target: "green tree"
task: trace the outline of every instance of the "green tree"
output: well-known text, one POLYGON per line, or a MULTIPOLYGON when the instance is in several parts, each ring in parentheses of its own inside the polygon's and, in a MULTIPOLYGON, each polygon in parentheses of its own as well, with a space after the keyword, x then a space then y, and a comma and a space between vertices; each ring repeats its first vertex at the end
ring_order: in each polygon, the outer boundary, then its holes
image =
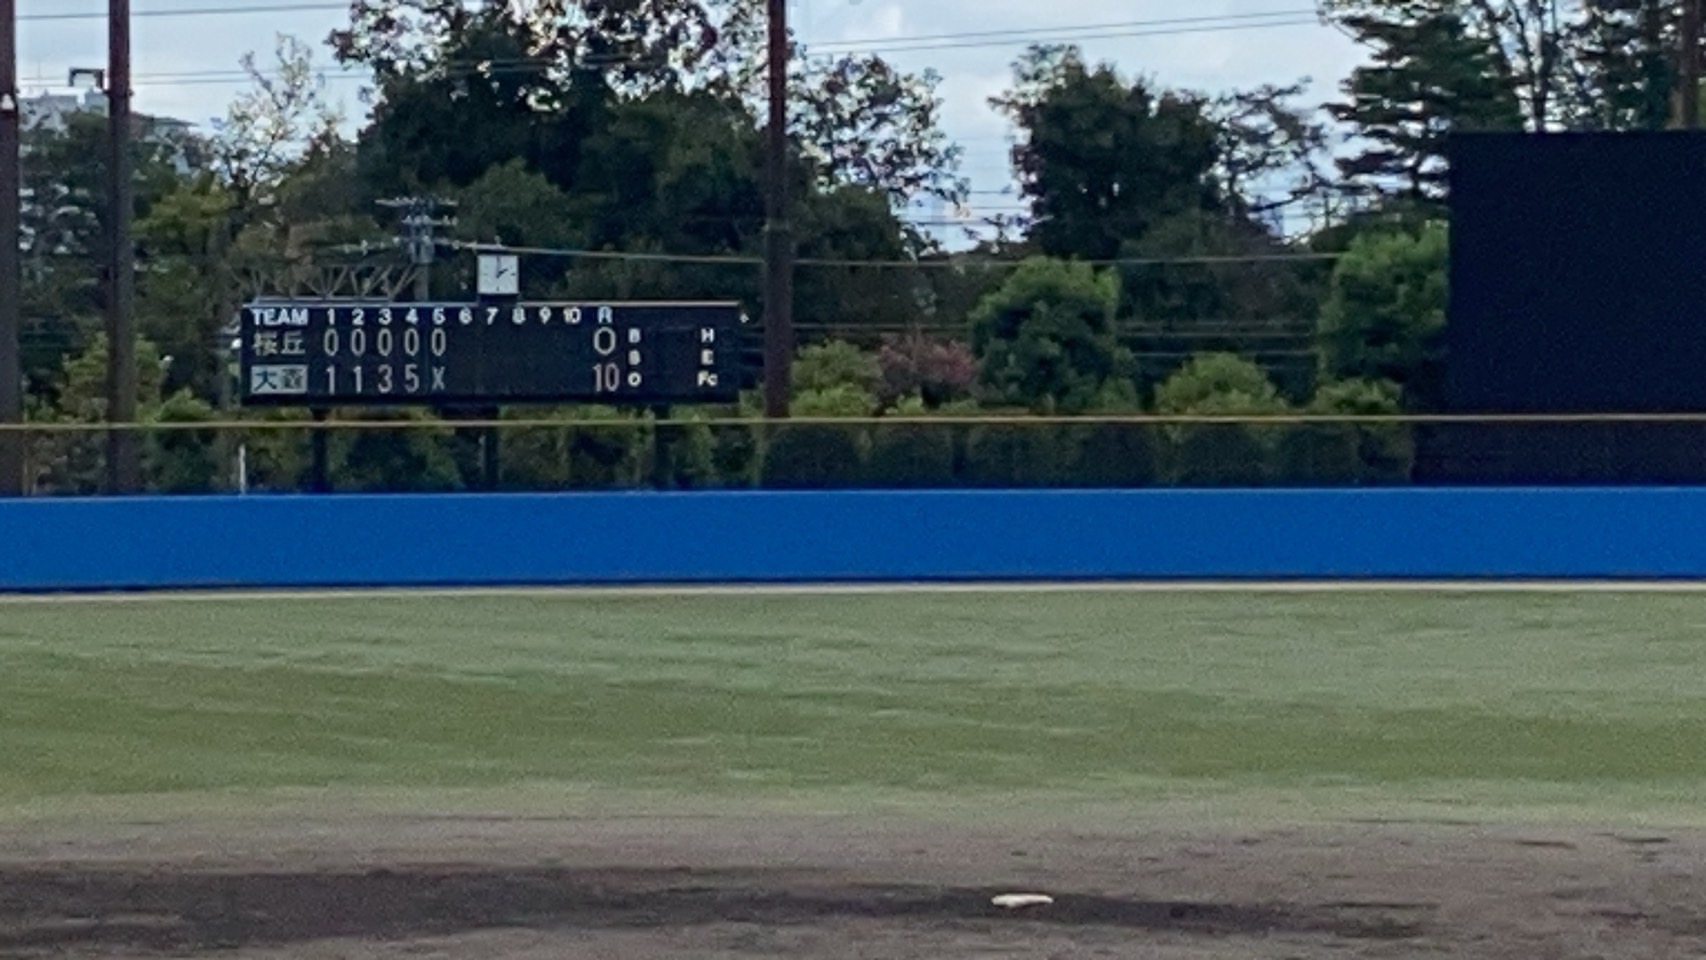
POLYGON ((868 390, 851 383, 840 383, 825 388, 809 389, 797 393, 790 402, 790 411, 793 415, 803 417, 869 417, 876 411, 877 403, 875 395, 868 390))
POLYGON ((503 482, 508 488, 536 490, 625 488, 643 485, 650 452, 652 428, 633 413, 602 406, 505 410, 504 419, 562 419, 562 426, 503 429, 503 482), (599 421, 578 425, 574 421, 599 421))
POLYGON ((933 71, 910 75, 878 55, 804 57, 791 85, 790 129, 818 170, 822 188, 849 185, 877 191, 890 203, 904 204, 921 195, 956 202, 965 199, 968 184, 957 173, 963 150, 947 138, 940 125, 943 102, 938 92, 942 77, 933 71))
MULTIPOLYGON (((1074 486, 1077 482, 1074 471, 1078 458, 1078 434, 1052 422, 1020 422, 980 424, 970 429, 966 434, 965 479, 971 486, 1000 489, 1074 486)), ((994 414, 1019 412, 991 410, 994 414)))
MULTIPOLYGON (((475 242, 558 248, 581 247, 586 239, 578 220, 579 208, 573 199, 518 157, 490 168, 471 184, 454 193, 459 204, 456 230, 463 238, 475 242)), ((561 291, 567 271, 564 260, 532 256, 521 261, 521 288, 531 296, 544 296, 561 291)), ((473 285, 473 276, 460 278, 465 287, 473 285)))
POLYGON ((308 46, 288 36, 280 36, 270 72, 260 70, 252 53, 241 60, 250 87, 233 101, 225 117, 214 126, 213 147, 219 183, 231 194, 232 264, 239 284, 253 292, 257 278, 277 275, 282 267, 314 259, 316 254, 343 244, 388 243, 392 224, 379 225, 373 203, 380 195, 366 189, 357 173, 357 150, 337 132, 343 113, 325 99, 324 79, 308 46))
MULTIPOLYGON (((164 391, 169 365, 156 345, 144 337, 136 343, 136 410, 142 422, 173 427, 143 432, 143 472, 148 489, 162 493, 209 493, 225 486, 225 471, 216 430, 187 430, 181 426, 212 422, 216 415, 209 403, 185 390, 164 391)), ((32 475, 43 493, 98 493, 106 476, 106 432, 81 430, 45 432, 34 445, 32 475)), ((107 335, 98 333, 90 338, 89 348, 64 361, 53 402, 37 401, 30 418, 70 426, 106 422, 107 396, 106 391, 107 335)))
POLYGON ((1465 15, 1462 0, 1425 0, 1419 4, 1394 0, 1359 0, 1336 6, 1339 22, 1372 51, 1369 62, 1354 69, 1341 86, 1346 100, 1328 106, 1329 113, 1368 146, 1337 161, 1342 178, 1351 189, 1364 193, 1402 196, 1413 202, 1440 202, 1446 177, 1446 140, 1451 131, 1520 129, 1524 121, 1520 92, 1511 78, 1500 73, 1501 47, 1465 15))
MULTIPOLYGON (((463 185, 500 160, 523 156, 557 185, 569 190, 576 174, 601 171, 578 156, 578 144, 604 127, 600 115, 619 104, 645 103, 657 97, 676 97, 699 109, 712 102, 737 105, 753 132, 758 131, 765 71, 764 0, 542 0, 521 11, 507 0, 485 0, 472 6, 429 0, 355 0, 350 25, 330 38, 341 62, 369 67, 380 83, 381 103, 374 143, 386 148, 394 170, 407 172, 406 160, 425 149, 417 176, 424 185, 444 180, 463 185), (436 119, 449 112, 478 114, 464 119, 457 143, 433 144, 436 119), (528 69, 468 69, 469 64, 526 64, 528 69)), ((826 191, 845 186, 872 189, 900 203, 922 192, 957 199, 965 188, 956 173, 960 152, 940 131, 939 76, 911 74, 871 54, 813 57, 797 50, 789 80, 790 126, 804 183, 826 191)))
MULTIPOLYGON (((106 231, 109 218, 106 185, 107 129, 105 117, 91 113, 66 114, 63 126, 34 125, 24 132, 22 174, 25 200, 22 207, 23 303, 22 359, 30 392, 51 403, 66 360, 90 348, 92 334, 101 328, 107 295, 101 277, 108 250, 106 231)), ((201 146, 194 138, 148 128, 144 117, 131 144, 136 218, 145 220, 159 200, 175 191, 185 178, 179 163, 192 165, 201 159, 201 146)))
MULTIPOLYGON (((463 481, 450 446, 451 431, 448 425, 443 429, 404 427, 396 429, 374 428, 335 431, 328 443, 334 489, 351 492, 444 492, 462 489, 463 481)), ((362 411, 361 418, 365 420, 408 422, 438 422, 430 412, 403 408, 362 411)))
MULTIPOLYGON (((799 271, 796 286, 796 315, 802 322, 853 331, 864 325, 894 328, 918 324, 932 293, 928 279, 916 270, 900 270, 882 267, 832 266, 820 263, 799 271)), ((898 221, 889 195, 865 186, 838 186, 826 190, 809 192, 801 198, 796 228, 799 232, 798 254, 803 258, 850 261, 903 261, 924 246, 915 229, 898 221)))
MULTIPOLYGON (((1287 431, 1281 448, 1285 480, 1309 484, 1383 484, 1407 481, 1414 461, 1414 442, 1410 427, 1404 423, 1312 423, 1299 425, 1287 431)), ((1322 383, 1305 411, 1314 415, 1386 416, 1402 413, 1400 389, 1392 382, 1360 379, 1322 383)))
POLYGON ((445 65, 433 55, 478 30, 496 25, 511 28, 521 44, 506 53, 521 55, 458 63, 518 66, 515 70, 462 69, 466 75, 481 82, 505 74, 526 77, 531 84, 549 85, 556 70, 569 67, 594 67, 605 72, 612 84, 632 93, 684 86, 695 73, 720 70, 726 58, 719 49, 720 3, 697 0, 534 0, 522 6, 506 0, 484 0, 472 5, 444 0, 353 0, 349 25, 333 32, 328 39, 341 62, 366 66, 381 80, 425 72, 445 65))
MULTIPOLYGON (((1570 122, 1577 109, 1574 90, 1572 46, 1575 20, 1582 6, 1579 0, 1563 3, 1546 0, 1326 0, 1325 12, 1363 41, 1379 49, 1395 43, 1397 60, 1408 68, 1410 78, 1422 81, 1416 92, 1445 96, 1431 107, 1453 106, 1456 111, 1490 91, 1510 100, 1516 114, 1515 124, 1531 131, 1549 130, 1570 122), (1468 57, 1454 67, 1449 58, 1454 52, 1468 57)), ((1483 119, 1507 119, 1501 111, 1483 119)), ((1438 120, 1463 119, 1439 113, 1438 120)))
POLYGON ((797 392, 822 391, 848 386, 874 398, 883 382, 883 373, 878 357, 849 342, 838 340, 808 346, 802 349, 793 364, 792 382, 797 392))
POLYGON ((312 47, 292 35, 279 34, 270 71, 262 71, 252 51, 240 57, 240 66, 250 84, 229 103, 225 116, 214 121, 210 149, 219 182, 231 193, 231 207, 240 214, 235 224, 239 229, 248 218, 278 203, 281 185, 298 170, 304 155, 339 141, 338 128, 344 118, 342 111, 324 98, 325 79, 316 69, 312 47))
POLYGON ((1677 115, 1675 101, 1679 92, 1676 50, 1680 46, 1679 27, 1681 12, 1678 0, 1585 0, 1572 31, 1577 106, 1576 125, 1591 129, 1622 130, 1655 130, 1669 127, 1677 115))
MULTIPOLYGON (((1069 481, 1074 485, 1093 488, 1115 488, 1147 486, 1156 482, 1160 475, 1163 438, 1153 424, 1104 420, 1087 426, 1074 426, 1061 431, 1061 441, 1067 454, 1076 451, 1076 461, 1071 463, 1069 481)), ((1142 413, 1142 405, 1135 395, 1110 393, 1102 398, 1092 413, 1114 416, 1126 416, 1142 413)))
MULTIPOLYGON (((1270 479, 1283 429, 1252 422, 1169 424, 1162 430, 1167 443, 1168 473, 1174 482, 1187 485, 1217 486, 1254 484, 1270 479)), ((1228 353, 1209 353, 1192 358, 1157 388, 1155 408, 1162 415, 1210 417, 1256 417, 1285 413, 1290 408, 1268 376, 1250 360, 1228 353)))
MULTIPOLYGON (((1306 336, 1320 310, 1328 269, 1324 263, 1290 257, 1298 248, 1249 219, 1219 214, 1190 214, 1163 221, 1141 240, 1128 243, 1122 250, 1131 260, 1117 268, 1121 277, 1122 315, 1128 319, 1128 343, 1142 358, 1139 386, 1144 390, 1170 375, 1183 362, 1182 351, 1252 353, 1272 350, 1292 337, 1306 336)), ((1287 390, 1306 393, 1314 371, 1298 362, 1296 372, 1284 377, 1287 390)))
POLYGON ((1023 141, 1012 149, 1013 166, 1034 220, 1030 236, 1041 253, 1062 258, 1106 259, 1118 256, 1125 241, 1143 236, 1157 222, 1187 211, 1221 209, 1225 202, 1214 175, 1219 155, 1216 130, 1208 115, 1208 99, 1192 93, 1154 90, 1148 82, 1127 82, 1111 66, 1088 67, 1073 47, 1036 47, 1015 63, 1014 87, 990 101, 1018 127, 1023 141))
POLYGON ((762 465, 763 486, 774 488, 803 489, 843 487, 856 484, 864 477, 867 440, 862 429, 836 424, 805 423, 780 425, 773 428, 766 439, 762 465))
POLYGON ((186 390, 180 390, 164 398, 147 419, 154 424, 173 425, 174 429, 158 429, 149 433, 145 450, 145 463, 149 486, 154 491, 166 493, 210 493, 225 487, 217 431, 210 429, 182 429, 188 425, 211 422, 216 419, 216 411, 205 401, 186 390))
POLYGON ((1446 226, 1436 222, 1415 232, 1378 232, 1358 237, 1335 265, 1317 332, 1323 379, 1331 381, 1362 379, 1391 381, 1400 387, 1410 409, 1433 409, 1443 385, 1443 337, 1446 319, 1448 254, 1446 226))
POLYGON ((1195 356, 1157 388, 1155 402, 1156 412, 1167 415, 1218 415, 1276 413, 1284 411, 1287 405, 1266 373, 1246 358, 1226 353, 1209 353, 1195 356))
MULTIPOLYGON (((98 331, 91 336, 87 348, 65 359, 51 389, 32 399, 29 420, 68 426, 100 423, 107 420, 107 338, 98 331)), ((93 494, 103 489, 105 473, 105 432, 83 430, 40 433, 32 446, 30 471, 36 491, 59 494, 93 494)), ((137 406, 140 419, 147 421, 155 416, 161 403, 162 365, 158 347, 144 339, 137 344, 138 374, 137 406)))
POLYGON ((1003 404, 1023 405, 1034 410, 1073 413, 1086 411, 1109 391, 1129 387, 1130 354, 1119 344, 1114 320, 1119 298, 1119 280, 1113 272, 1100 272, 1087 265, 1033 257, 1020 264, 1005 283, 977 306, 972 315, 973 347, 979 357, 982 381, 1003 404))
MULTIPOLYGON (((956 477, 963 430, 954 426, 937 423, 915 423, 902 420, 877 423, 871 434, 871 447, 867 465, 866 480, 872 486, 880 488, 926 488, 952 486, 956 477)), ((921 397, 907 397, 898 402, 891 412, 899 418, 952 415, 956 412, 970 412, 962 403, 932 410, 921 397)))
POLYGON ((138 278, 138 325, 141 335, 159 345, 172 359, 166 382, 168 392, 186 389, 203 398, 218 397, 221 372, 219 333, 237 309, 236 294, 227 262, 230 222, 234 210, 232 195, 213 177, 201 177, 163 197, 136 226, 141 267, 138 278))
POLYGON ((1242 219, 1260 222, 1282 211, 1325 196, 1331 187, 1331 178, 1325 164, 1330 152, 1326 128, 1313 111, 1293 103, 1303 92, 1303 82, 1283 86, 1268 84, 1251 89, 1230 91, 1217 96, 1207 107, 1207 117, 1216 134, 1216 178, 1235 213, 1242 219))

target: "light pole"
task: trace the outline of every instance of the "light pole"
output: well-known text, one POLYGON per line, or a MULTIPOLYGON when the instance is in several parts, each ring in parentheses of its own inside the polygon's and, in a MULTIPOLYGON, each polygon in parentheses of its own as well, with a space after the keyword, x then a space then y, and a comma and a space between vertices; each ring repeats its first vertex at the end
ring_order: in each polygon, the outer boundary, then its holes
POLYGON ((791 365, 793 353, 793 248, 788 190, 787 87, 790 54, 787 21, 787 0, 768 0, 768 98, 767 161, 768 177, 766 197, 764 325, 764 394, 766 418, 786 418, 791 392, 791 365))
MULTIPOLYGON (((109 239, 108 364, 109 422, 126 425, 136 423, 139 392, 136 353, 134 252, 132 235, 133 197, 130 142, 132 137, 130 11, 130 0, 108 0, 109 56, 107 83, 109 145, 109 239)), ((131 428, 123 427, 108 432, 108 486, 111 493, 132 493, 141 486, 138 438, 131 428)))
MULTIPOLYGON (((15 0, 0 0, 0 428, 22 423, 21 302, 21 100, 18 86, 15 0)), ((0 432, 0 497, 24 493, 23 462, 24 435, 16 431, 0 432)))

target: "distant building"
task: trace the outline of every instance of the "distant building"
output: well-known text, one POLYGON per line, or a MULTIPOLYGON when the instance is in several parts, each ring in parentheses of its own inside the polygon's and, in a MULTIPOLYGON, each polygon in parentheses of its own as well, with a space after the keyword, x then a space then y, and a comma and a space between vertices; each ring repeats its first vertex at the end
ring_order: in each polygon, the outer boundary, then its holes
MULTIPOLYGON (((79 91, 71 93, 44 92, 20 97, 21 125, 26 129, 65 130, 70 116, 78 114, 107 115, 109 98, 101 91, 79 91)), ((143 139, 182 145, 186 136, 193 134, 195 125, 183 120, 137 113, 133 116, 136 133, 143 139)), ((181 174, 189 174, 196 165, 192 156, 181 149, 175 153, 174 160, 181 174)))
MULTIPOLYGON (((108 99, 101 91, 81 91, 70 93, 43 92, 19 97, 20 122, 26 132, 33 130, 64 131, 71 116, 81 115, 105 116, 108 111, 108 99)), ((135 114, 133 128, 140 140, 168 145, 171 149, 170 156, 180 175, 188 175, 205 163, 205 151, 198 148, 193 137, 195 125, 177 119, 135 114)), ((26 250, 37 240, 27 217, 18 241, 26 250)), ((21 200, 27 214, 38 199, 27 182, 22 189, 21 200)), ((54 243, 54 251, 64 252, 60 244, 54 243)), ((28 139, 26 135, 25 148, 27 152, 28 139)))
POLYGON ((98 113, 104 115, 107 110, 107 97, 96 90, 69 94, 59 94, 44 92, 35 96, 25 95, 20 100, 21 123, 26 128, 44 128, 54 130, 63 130, 67 123, 67 116, 78 113, 98 113))

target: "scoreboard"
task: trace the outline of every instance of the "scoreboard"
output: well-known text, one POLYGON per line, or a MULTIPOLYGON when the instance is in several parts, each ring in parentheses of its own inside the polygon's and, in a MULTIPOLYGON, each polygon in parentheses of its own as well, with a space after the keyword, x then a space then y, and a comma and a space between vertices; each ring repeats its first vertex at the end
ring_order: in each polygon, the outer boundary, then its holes
POLYGON ((244 404, 282 406, 463 405, 590 402, 614 405, 734 402, 741 384, 743 312, 737 303, 591 302, 410 303, 335 301, 261 301, 246 305, 240 314, 240 395, 244 404))

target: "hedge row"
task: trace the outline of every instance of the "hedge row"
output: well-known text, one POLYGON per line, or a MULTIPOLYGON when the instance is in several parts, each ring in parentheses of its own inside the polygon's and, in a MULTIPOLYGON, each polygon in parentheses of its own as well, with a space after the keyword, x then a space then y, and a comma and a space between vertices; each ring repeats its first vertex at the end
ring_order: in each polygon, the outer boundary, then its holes
MULTIPOLYGON (((764 488, 768 489, 1092 487, 1397 484, 1410 479, 1413 440, 1404 426, 1218 424, 1175 426, 1132 424, 781 423, 668 425, 636 421, 632 427, 603 425, 513 428, 500 431, 500 490, 764 488)), ((352 492, 428 492, 483 488, 483 446, 492 435, 447 424, 424 429, 338 431, 329 436, 328 465, 333 490, 352 492)), ((148 442, 149 487, 161 492, 192 493, 231 489, 236 451, 242 447, 251 490, 308 490, 311 459, 308 435, 298 431, 255 430, 227 436, 211 429, 162 433, 148 442)), ((37 441, 37 460, 58 476, 75 480, 37 488, 40 493, 92 492, 98 485, 104 451, 99 434, 67 434, 37 441)))
POLYGON ((503 446, 503 487, 510 489, 557 489, 626 487, 812 489, 849 488, 946 488, 1211 486, 1304 484, 1341 486, 1403 483, 1409 479, 1413 458, 1413 441, 1405 427, 1312 424, 1257 426, 1243 424, 1172 426, 1137 424, 840 424, 821 423, 670 426, 658 437, 648 425, 627 429, 570 427, 507 432, 503 446))
POLYGON ((1408 480, 1413 459, 1411 438, 1402 428, 1347 425, 1252 426, 1243 424, 1168 426, 1111 423, 1091 425, 973 425, 905 424, 859 428, 827 424, 786 425, 770 428, 756 483, 777 489, 858 486, 885 488, 972 487, 1138 487, 1164 485, 1209 486, 1300 484, 1344 485, 1401 483, 1408 480))

